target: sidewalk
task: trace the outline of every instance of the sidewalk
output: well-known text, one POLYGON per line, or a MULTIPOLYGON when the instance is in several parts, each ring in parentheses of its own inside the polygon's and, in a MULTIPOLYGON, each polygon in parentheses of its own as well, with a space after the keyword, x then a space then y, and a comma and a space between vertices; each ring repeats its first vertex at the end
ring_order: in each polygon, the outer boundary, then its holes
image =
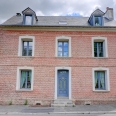
POLYGON ((7 105, 4 106, 0 105, 0 114, 25 114, 23 113, 28 114, 32 114, 43 113, 47 113, 51 114, 56 113, 70 113, 74 114, 72 113, 83 114, 97 114, 95 113, 103 114, 116 113, 116 104, 114 105, 78 105, 74 107, 33 107, 22 105, 9 105, 5 106, 7 105))

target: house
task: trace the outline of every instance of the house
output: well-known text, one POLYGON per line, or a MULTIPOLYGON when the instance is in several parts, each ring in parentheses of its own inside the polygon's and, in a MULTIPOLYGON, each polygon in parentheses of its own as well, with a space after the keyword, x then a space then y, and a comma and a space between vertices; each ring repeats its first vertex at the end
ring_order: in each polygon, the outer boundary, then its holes
POLYGON ((113 8, 107 8, 105 13, 99 9, 97 9, 88 17, 59 16, 36 16, 36 14, 33 10, 29 8, 25 9, 22 13, 18 13, 0 25, 0 104, 8 104, 11 102, 14 104, 24 104, 26 100, 30 104, 48 105, 57 106, 57 105, 62 106, 78 104, 87 104, 112 103, 116 103, 116 42, 116 22, 114 19, 113 8))

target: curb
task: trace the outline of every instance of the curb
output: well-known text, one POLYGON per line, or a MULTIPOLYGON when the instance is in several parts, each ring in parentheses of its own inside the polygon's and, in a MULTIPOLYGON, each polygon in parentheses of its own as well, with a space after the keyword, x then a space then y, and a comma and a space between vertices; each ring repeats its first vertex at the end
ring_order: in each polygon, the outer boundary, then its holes
POLYGON ((29 113, 15 112, 0 112, 0 115, 11 114, 16 114, 14 115, 19 114, 116 114, 116 111, 101 111, 95 112, 97 111, 90 112, 86 111, 88 112, 47 112, 33 113, 29 113))

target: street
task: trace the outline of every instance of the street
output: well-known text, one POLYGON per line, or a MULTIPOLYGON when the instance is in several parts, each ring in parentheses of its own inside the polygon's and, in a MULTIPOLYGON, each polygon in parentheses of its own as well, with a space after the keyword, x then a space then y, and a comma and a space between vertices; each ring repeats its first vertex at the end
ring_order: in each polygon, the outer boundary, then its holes
POLYGON ((70 114, 72 113, 68 114, 52 114, 44 113, 32 114, 28 114, 24 113, 26 114, 0 114, 0 116, 116 116, 116 114, 70 114))

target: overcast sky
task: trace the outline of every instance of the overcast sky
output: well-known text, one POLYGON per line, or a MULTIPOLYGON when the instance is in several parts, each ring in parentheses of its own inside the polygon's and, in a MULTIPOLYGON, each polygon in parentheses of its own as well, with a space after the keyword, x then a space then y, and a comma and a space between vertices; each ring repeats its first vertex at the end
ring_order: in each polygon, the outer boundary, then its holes
POLYGON ((2 23, 17 13, 21 13, 22 11, 28 7, 29 7, 35 11, 38 17, 39 16, 72 16, 90 16, 91 13, 97 8, 101 9, 104 13, 106 11, 106 7, 109 7, 114 9, 114 16, 116 20, 116 0, 0 0, 0 23, 2 23))

